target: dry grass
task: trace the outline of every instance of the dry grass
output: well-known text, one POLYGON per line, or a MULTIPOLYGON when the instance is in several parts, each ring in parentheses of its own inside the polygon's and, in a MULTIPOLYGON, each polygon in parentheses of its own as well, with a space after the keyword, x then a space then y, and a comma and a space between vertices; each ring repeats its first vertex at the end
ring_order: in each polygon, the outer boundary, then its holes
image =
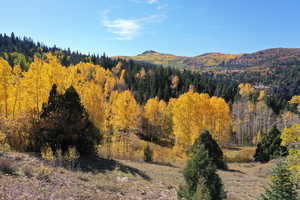
MULTIPOLYGON (((19 153, 13 154, 0 155, 0 159, 4 158, 9 160, 20 167, 21 175, 16 176, 12 175, 0 175, 0 200, 33 200, 37 199, 46 200, 58 199, 89 200, 140 200, 150 200, 154 199, 161 200, 176 200, 176 189, 183 181, 182 172, 184 164, 173 166, 168 166, 146 163, 138 161, 120 160, 114 161, 101 159, 95 160, 88 158, 82 159, 81 171, 75 171, 64 168, 57 167, 53 167, 37 157, 19 153)), ((251 163, 230 163, 228 171, 217 171, 221 177, 230 200, 255 200, 263 192, 274 163, 272 162, 267 164, 251 163)), ((240 151, 247 151, 243 147, 240 151)))
POLYGON ((244 163, 251 162, 253 161, 253 157, 255 153, 255 147, 236 147, 228 149, 230 148, 223 149, 224 154, 224 158, 227 163, 244 163))

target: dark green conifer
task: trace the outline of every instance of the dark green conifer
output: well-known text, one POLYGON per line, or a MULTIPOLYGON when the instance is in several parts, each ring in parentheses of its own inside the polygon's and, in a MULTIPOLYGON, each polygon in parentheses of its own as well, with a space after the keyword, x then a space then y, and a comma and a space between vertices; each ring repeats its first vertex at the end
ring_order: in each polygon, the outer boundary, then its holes
POLYGON ((76 148, 80 154, 89 154, 94 153, 94 147, 100 142, 101 136, 97 128, 93 124, 90 120, 88 115, 81 103, 79 95, 73 87, 68 88, 63 95, 58 94, 56 85, 53 85, 48 101, 43 107, 40 120, 37 125, 36 133, 34 134, 35 144, 35 148, 38 152, 44 145, 48 144, 54 149, 61 148, 63 152, 66 152, 69 147, 72 146, 76 147, 76 148))
POLYGON ((222 182, 220 178, 216 172, 216 168, 215 164, 210 157, 208 151, 203 144, 197 144, 200 140, 198 139, 194 145, 190 160, 187 163, 187 165, 183 172, 185 183, 184 185, 181 185, 178 191, 178 199, 195 200, 221 200, 227 198, 223 188, 222 182))
POLYGON ((286 156, 288 153, 287 148, 283 146, 281 146, 281 140, 280 136, 281 134, 279 130, 278 130, 276 126, 273 126, 269 133, 265 136, 263 138, 261 142, 257 144, 256 152, 254 156, 254 160, 260 162, 267 162, 273 159, 277 158, 281 156, 286 156))
POLYGON ((205 149, 206 151, 207 149, 208 155, 209 157, 218 169, 227 169, 227 166, 225 162, 224 163, 223 153, 217 142, 214 140, 209 132, 210 131, 205 130, 196 140, 191 149, 191 152, 197 151, 199 148, 199 146, 203 145, 205 149))
POLYGON ((296 185, 293 179, 293 175, 292 174, 288 169, 287 163, 282 161, 277 164, 277 166, 273 169, 272 176, 272 181, 268 188, 266 189, 265 194, 264 194, 258 199, 261 200, 299 200, 299 197, 297 197, 296 185))

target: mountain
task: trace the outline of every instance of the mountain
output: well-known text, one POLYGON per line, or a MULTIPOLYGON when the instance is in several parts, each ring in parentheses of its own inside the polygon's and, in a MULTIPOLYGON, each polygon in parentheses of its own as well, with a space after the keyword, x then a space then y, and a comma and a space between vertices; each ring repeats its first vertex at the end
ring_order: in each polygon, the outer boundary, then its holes
POLYGON ((201 69, 201 70, 205 69, 209 69, 213 67, 219 66, 219 65, 224 63, 231 59, 233 59, 237 57, 244 55, 242 54, 233 54, 211 53, 207 53, 202 55, 191 57, 182 56, 178 56, 171 54, 160 53, 152 50, 148 50, 136 56, 116 56, 113 58, 133 59, 131 60, 147 62, 158 65, 162 65, 166 67, 169 66, 177 68, 191 69, 196 70, 201 69))
POLYGON ((178 56, 171 54, 166 54, 157 52, 152 50, 146 51, 136 56, 117 56, 115 57, 140 61, 166 66, 171 66, 177 68, 191 69, 193 70, 210 71, 234 69, 246 69, 244 68, 255 69, 264 68, 264 70, 269 67, 276 66, 281 66, 300 63, 300 48, 271 48, 273 49, 268 49, 246 54, 234 54, 212 53, 208 53, 192 57, 178 56))
POLYGON ((226 64, 226 66, 235 67, 257 67, 261 66, 266 67, 279 66, 293 64, 297 63, 297 65, 300 61, 300 48, 271 48, 273 49, 268 49, 249 54, 245 54, 242 56, 229 60, 226 64))

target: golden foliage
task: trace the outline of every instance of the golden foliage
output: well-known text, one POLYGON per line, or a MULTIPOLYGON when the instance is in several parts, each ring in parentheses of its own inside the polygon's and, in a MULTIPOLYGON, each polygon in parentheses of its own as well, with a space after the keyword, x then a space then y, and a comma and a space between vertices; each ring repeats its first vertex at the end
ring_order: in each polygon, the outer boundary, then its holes
POLYGON ((157 138, 168 137, 171 133, 172 128, 171 117, 171 113, 169 109, 168 108, 167 103, 162 100, 160 100, 156 97, 157 98, 152 98, 148 100, 144 107, 143 117, 145 118, 147 122, 146 127, 147 125, 146 131, 149 132, 148 134, 155 132, 154 134, 156 134, 157 138))
POLYGON ((171 81, 171 88, 176 89, 178 86, 180 80, 178 76, 172 76, 171 81))
POLYGON ((297 108, 300 113, 300 96, 293 96, 291 100, 288 102, 291 104, 298 104, 297 108))
POLYGON ((252 94, 255 93, 255 89, 253 88, 251 84, 245 83, 241 83, 240 85, 239 83, 239 87, 240 91, 239 89, 239 94, 243 97, 247 97, 252 94))
POLYGON ((112 95, 112 103, 111 107, 112 111, 112 118, 111 123, 115 131, 118 132, 128 133, 135 132, 140 128, 140 123, 141 117, 140 119, 141 112, 140 108, 135 99, 129 90, 127 90, 123 92, 114 92, 114 95, 112 95))
POLYGON ((229 107, 227 103, 222 98, 214 97, 210 98, 208 94, 201 94, 190 91, 180 96, 178 99, 172 99, 170 102, 172 111, 173 121, 173 130, 176 137, 176 146, 180 149, 186 150, 192 145, 195 140, 199 135, 201 131, 207 129, 212 135, 219 143, 224 144, 228 141, 231 122, 229 107))
POLYGON ((282 141, 282 145, 287 146, 289 150, 288 160, 289 160, 290 169, 296 172, 296 174, 300 179, 300 147, 299 149, 300 141, 300 124, 295 124, 290 128, 285 128, 282 133, 281 137, 282 141))
POLYGON ((258 101, 264 101, 265 99, 265 95, 266 97, 265 91, 260 91, 259 94, 258 101))
POLYGON ((54 155, 52 149, 49 145, 47 145, 41 149, 41 157, 46 160, 51 161, 54 159, 54 155))
MULTIPOLYGON (((144 147, 138 149, 133 146, 129 146, 129 138, 137 133, 141 128, 141 118, 144 117, 152 127, 158 127, 162 136, 168 136, 174 131, 176 138, 176 147, 186 149, 192 144, 202 130, 207 129, 219 143, 223 144, 228 141, 231 124, 229 107, 224 99, 194 92, 191 85, 190 91, 182 95, 176 99, 172 99, 167 103, 157 98, 149 99, 145 106, 143 116, 141 112, 141 108, 130 91, 125 89, 125 75, 126 71, 122 68, 122 62, 118 63, 111 71, 105 69, 100 66, 82 62, 67 68, 62 66, 56 57, 51 54, 47 54, 45 60, 36 56, 28 71, 22 72, 20 66, 11 67, 5 60, 0 58, 0 110, 4 118, 17 122, 11 127, 17 127, 12 129, 14 133, 10 138, 17 149, 26 149, 27 140, 30 129, 29 122, 38 117, 44 103, 47 103, 50 90, 53 84, 56 84, 59 93, 64 93, 66 89, 72 86, 78 91, 82 104, 88 113, 91 119, 96 126, 104 135, 104 143, 102 147, 106 146, 109 151, 122 154, 130 151, 130 155, 134 152, 142 156, 144 147), (24 120, 24 127, 19 126, 18 119, 27 119, 27 126, 24 120), (32 115, 31 118, 23 117, 24 113, 32 115)), ((53 160, 53 154, 52 150, 49 146, 42 149, 42 156, 48 160, 53 160)), ((240 87, 241 94, 248 94, 252 92, 251 85, 245 84, 240 87)), ((180 81, 177 75, 171 78, 172 88, 176 89, 180 81)), ((138 75, 139 78, 143 78, 147 74, 142 68, 138 75)), ((154 147, 154 157, 159 155, 154 147)))

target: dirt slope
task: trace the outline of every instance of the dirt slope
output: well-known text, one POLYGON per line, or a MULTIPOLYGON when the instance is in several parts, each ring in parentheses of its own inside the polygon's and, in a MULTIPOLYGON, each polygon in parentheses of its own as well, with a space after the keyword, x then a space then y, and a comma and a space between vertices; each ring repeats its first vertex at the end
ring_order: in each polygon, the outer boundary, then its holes
MULTIPOLYGON (((72 170, 58 167, 53 167, 36 157, 26 154, 15 153, 11 154, 0 154, 0 164, 8 160, 14 167, 13 173, 9 174, 0 173, 0 200, 33 200, 37 199, 48 200, 79 200, 83 199, 108 200, 176 200, 176 189, 183 180, 181 172, 184 167, 174 167, 151 164, 147 164, 142 162, 122 161, 114 161, 94 160, 92 161, 82 160, 81 171, 72 170)), ((231 171, 218 171, 224 183, 229 199, 234 200, 253 200, 257 198, 263 190, 263 186, 266 185, 267 179, 273 164, 259 164, 255 163, 245 164, 234 163, 229 165, 231 171)))

